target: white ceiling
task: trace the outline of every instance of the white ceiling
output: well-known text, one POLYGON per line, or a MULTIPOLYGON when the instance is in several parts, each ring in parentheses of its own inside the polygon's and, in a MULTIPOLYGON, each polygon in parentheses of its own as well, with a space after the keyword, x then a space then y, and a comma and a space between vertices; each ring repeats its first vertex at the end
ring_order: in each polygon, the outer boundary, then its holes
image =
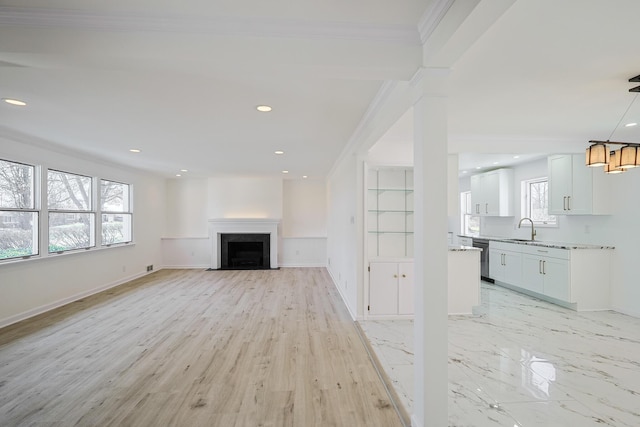
MULTIPOLYGON (((324 177, 355 134, 385 81, 409 81, 421 64, 422 51, 418 26, 425 10, 440 0, 269 1, 249 0, 159 2, 150 0, 119 0, 106 2, 25 0, 0 0, 0 96, 27 100, 28 107, 19 108, 0 103, 0 134, 20 136, 170 176, 186 168, 191 176, 240 175, 275 176, 287 168, 290 177, 324 177), (257 113, 255 105, 271 104, 273 112, 257 113), (283 157, 272 154, 278 148, 287 151, 283 157), (141 148, 141 154, 130 154, 129 148, 141 148)), ((633 19, 640 14, 640 0, 518 0, 452 65, 449 92, 450 152, 515 153, 538 154, 558 150, 582 151, 588 139, 607 139, 631 101, 629 78, 640 73, 640 60, 637 53, 640 28, 633 19)), ((401 122, 381 141, 411 144, 411 125, 401 122)), ((610 139, 640 141, 640 126, 618 129, 610 139)), ((640 100, 627 115, 640 123, 640 100)), ((481 0, 485 3, 509 3, 513 0, 481 0)))

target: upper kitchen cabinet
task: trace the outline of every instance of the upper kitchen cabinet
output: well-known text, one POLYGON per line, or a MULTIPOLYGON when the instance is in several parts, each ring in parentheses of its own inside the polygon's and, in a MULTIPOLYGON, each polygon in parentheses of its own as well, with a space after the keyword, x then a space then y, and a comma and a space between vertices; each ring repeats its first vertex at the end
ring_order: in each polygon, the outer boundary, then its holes
POLYGON ((610 214, 609 183, 607 176, 600 168, 596 169, 585 166, 584 155, 578 154, 564 154, 548 156, 549 208, 549 214, 558 215, 597 215, 610 214))
POLYGON ((513 169, 498 169, 496 170, 471 176, 471 194, 472 214, 483 216, 513 216, 513 169))

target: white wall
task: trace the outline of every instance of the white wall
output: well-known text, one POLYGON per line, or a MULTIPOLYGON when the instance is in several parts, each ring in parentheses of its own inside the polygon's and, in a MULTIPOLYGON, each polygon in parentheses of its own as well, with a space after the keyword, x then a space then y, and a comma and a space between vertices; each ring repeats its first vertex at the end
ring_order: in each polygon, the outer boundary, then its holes
POLYGON ((164 213, 166 192, 164 179, 138 171, 113 166, 15 141, 0 137, 0 158, 34 164, 133 184, 134 234, 134 244, 104 249, 75 252, 29 260, 0 264, 0 326, 6 325, 109 287, 122 283, 146 273, 146 266, 152 264, 157 270, 162 264, 160 237, 166 223, 164 213))
POLYGON ((326 266, 327 254, 326 242, 327 228, 327 188, 325 180, 313 179, 283 180, 283 205, 282 234, 279 264, 284 267, 315 267, 326 266))
POLYGON ((165 237, 186 237, 190 238, 197 237, 208 237, 208 219, 207 215, 208 199, 208 183, 207 179, 169 179, 167 182, 167 209, 165 237))
POLYGON ((326 237, 327 231, 327 217, 326 184, 324 180, 317 180, 304 179, 300 180, 285 180, 283 183, 283 210, 282 233, 283 237, 326 237))
POLYGON ((362 191, 358 184, 357 174, 362 168, 353 156, 348 156, 329 178, 328 185, 327 255, 328 259, 328 269, 349 310, 353 317, 363 317, 363 306, 357 302, 362 301, 363 292, 362 284, 358 284, 358 270, 362 270, 358 256, 358 252, 363 253, 363 246, 362 239, 358 237, 358 228, 363 226, 358 220, 357 210, 359 195, 362 191))
MULTIPOLYGON (((640 199, 634 191, 640 187, 640 170, 631 170, 619 175, 611 175, 607 177, 611 182, 613 214, 600 216, 587 215, 558 217, 558 227, 537 227, 536 240, 609 245, 617 248, 613 251, 611 276, 612 304, 614 310, 640 317, 640 290, 636 265, 638 261, 638 242, 640 238, 640 222, 637 217, 640 210, 640 199)), ((530 227, 516 228, 522 215, 519 203, 521 199, 521 180, 547 176, 547 159, 543 159, 514 167, 514 184, 515 216, 511 218, 495 218, 489 217, 481 219, 481 234, 491 236, 499 236, 517 238, 528 238, 530 231, 530 227)), ((467 188, 464 180, 460 180, 460 190, 467 188)), ((602 173, 599 169, 594 173, 602 173)))
POLYGON ((227 178, 208 178, 207 205, 207 215, 209 219, 230 218, 266 218, 281 219, 283 211, 283 186, 281 178, 225 177, 227 178))
POLYGON ((164 265, 173 268, 200 268, 210 266, 212 247, 208 235, 208 220, 218 218, 276 218, 282 220, 279 228, 278 265, 285 267, 314 267, 326 265, 326 183, 322 180, 283 180, 279 178, 205 178, 201 179, 170 179, 167 184, 167 225, 162 244, 164 265))

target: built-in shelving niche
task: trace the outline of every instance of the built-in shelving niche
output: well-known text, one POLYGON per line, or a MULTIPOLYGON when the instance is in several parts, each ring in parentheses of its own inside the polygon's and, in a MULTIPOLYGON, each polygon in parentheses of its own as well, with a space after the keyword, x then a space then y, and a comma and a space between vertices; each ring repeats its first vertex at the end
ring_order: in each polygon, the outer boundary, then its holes
POLYGON ((414 214, 413 169, 406 167, 377 167, 368 169, 367 182, 367 210, 368 252, 369 258, 386 257, 402 258, 407 257, 413 257, 413 230, 414 214))

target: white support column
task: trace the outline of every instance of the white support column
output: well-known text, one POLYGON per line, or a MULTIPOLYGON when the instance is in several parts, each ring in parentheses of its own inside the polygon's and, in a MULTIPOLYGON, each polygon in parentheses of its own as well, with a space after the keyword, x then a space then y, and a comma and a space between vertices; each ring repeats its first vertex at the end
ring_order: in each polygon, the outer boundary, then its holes
POLYGON ((415 388, 412 427, 448 426, 447 389, 448 385, 447 364, 447 282, 448 243, 447 238, 447 171, 448 167, 446 99, 444 93, 449 69, 421 69, 413 80, 415 94, 414 111, 414 195, 415 225, 414 233, 415 245, 415 317, 414 324, 415 344, 414 367, 415 388))

